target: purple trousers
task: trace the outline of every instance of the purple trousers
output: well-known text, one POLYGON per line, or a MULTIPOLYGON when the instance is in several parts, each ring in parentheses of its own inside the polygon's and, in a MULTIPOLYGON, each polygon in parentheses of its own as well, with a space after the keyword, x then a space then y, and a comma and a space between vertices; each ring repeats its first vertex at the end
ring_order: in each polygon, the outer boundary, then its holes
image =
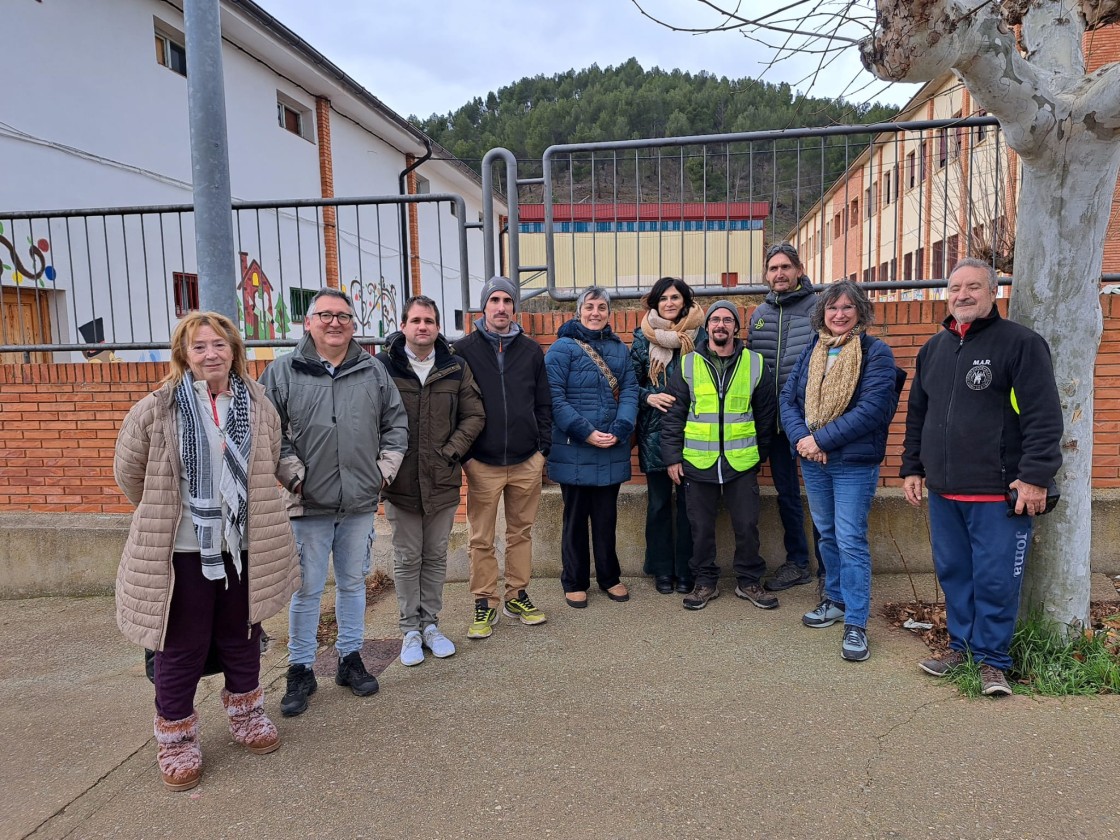
POLYGON ((239 580, 229 555, 225 555, 226 580, 210 581, 203 576, 200 553, 173 553, 174 587, 168 613, 164 646, 155 656, 155 700, 157 713, 166 720, 176 721, 190 716, 194 710, 194 696, 212 646, 225 676, 225 688, 233 694, 253 691, 259 684, 261 627, 259 623, 250 625, 247 580, 249 572, 247 552, 242 554, 242 574, 239 580))

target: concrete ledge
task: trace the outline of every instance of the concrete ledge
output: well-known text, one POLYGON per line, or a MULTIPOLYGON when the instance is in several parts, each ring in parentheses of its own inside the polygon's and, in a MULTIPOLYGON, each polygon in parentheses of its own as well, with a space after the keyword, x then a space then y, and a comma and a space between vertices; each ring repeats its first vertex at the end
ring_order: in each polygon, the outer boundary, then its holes
MULTIPOLYGON (((0 599, 56 595, 86 595, 111 593, 129 525, 130 515, 62 514, 0 512, 0 599)), ((926 510, 909 507, 896 488, 881 489, 873 502, 869 526, 875 573, 931 573, 932 565, 926 510)), ((619 497, 618 551, 624 576, 640 576, 644 558, 645 487, 625 484, 619 497)), ((558 487, 550 484, 544 490, 534 533, 534 574, 543 577, 559 577, 562 499, 558 487)), ((1120 544, 1120 494, 1103 492, 1093 498, 1093 572, 1120 575, 1120 555, 1112 548, 1120 544)), ((783 561, 782 533, 773 490, 764 486, 760 525, 761 551, 771 569, 783 561)), ((449 545, 448 581, 465 581, 468 577, 468 540, 466 524, 456 523, 449 545)), ((392 575, 393 565, 390 525, 380 516, 376 520, 373 566, 392 575)), ((728 557, 733 540, 726 514, 721 512, 718 537, 721 557, 728 557)), ((499 521, 498 534, 504 533, 504 522, 499 521)))

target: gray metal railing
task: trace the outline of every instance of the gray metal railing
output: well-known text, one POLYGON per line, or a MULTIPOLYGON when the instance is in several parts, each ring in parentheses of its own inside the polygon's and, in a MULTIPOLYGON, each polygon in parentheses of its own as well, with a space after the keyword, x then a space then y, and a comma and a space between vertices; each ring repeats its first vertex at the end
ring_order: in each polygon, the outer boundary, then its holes
MULTIPOLYGON (((156 351, 164 349, 177 318, 198 306, 196 261, 191 204, 78 210, 12 212, 0 211, 0 293, 6 316, 0 320, 0 353, 32 354, 49 352, 94 355, 106 351, 156 351)), ((333 274, 354 299, 360 339, 378 339, 397 328, 401 305, 410 293, 407 266, 401 254, 401 209, 414 204, 422 247, 411 259, 419 262, 422 291, 435 300, 450 318, 464 310, 470 289, 467 237, 466 207, 461 196, 446 194, 233 203, 234 240, 241 257, 236 281, 241 325, 249 346, 291 346, 302 333, 300 323, 310 298, 333 274), (331 224, 326 208, 332 208, 336 219, 331 224)))
MULTIPOLYGON (((558 145, 545 151, 538 176, 519 175, 517 162, 504 149, 490 152, 483 163, 484 180, 495 163, 504 162, 509 190, 509 271, 528 289, 542 285, 554 300, 571 300, 588 284, 603 285, 620 297, 640 297, 660 275, 683 276, 700 296, 760 291, 766 245, 788 239, 796 243, 810 277, 825 281, 851 276, 884 291, 931 286, 907 285, 946 275, 958 257, 981 256, 1006 271, 1013 257, 1014 214, 1007 212, 1008 157, 996 118, 971 118, 558 145), (833 226, 834 208, 843 206, 843 219, 833 226), (529 278, 542 273, 546 282, 534 283, 529 278)), ((495 248, 493 235, 486 236, 487 249, 495 248)))

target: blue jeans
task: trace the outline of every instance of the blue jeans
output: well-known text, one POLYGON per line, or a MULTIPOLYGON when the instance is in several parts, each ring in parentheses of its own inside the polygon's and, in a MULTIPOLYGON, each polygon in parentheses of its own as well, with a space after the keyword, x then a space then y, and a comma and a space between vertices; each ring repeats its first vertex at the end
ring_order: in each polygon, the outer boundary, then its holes
POLYGON ((1005 502, 965 502, 951 501, 931 492, 929 496, 930 525, 935 569, 945 594, 947 627, 951 649, 963 652, 970 651, 977 661, 1005 670, 1013 664, 1009 652, 1017 616, 1022 578, 1034 520, 1028 516, 1008 516, 1005 502))
POLYGON ((315 660, 322 593, 325 586, 329 558, 333 555, 336 586, 335 609, 338 632, 336 648, 340 658, 360 649, 363 643, 366 601, 365 578, 370 566, 370 551, 374 535, 374 512, 347 515, 323 515, 296 517, 291 522, 300 557, 302 584, 290 603, 289 658, 291 664, 311 665, 315 660))
POLYGON ((845 623, 866 629, 870 608, 871 576, 871 559, 867 534, 870 505, 876 492, 880 465, 855 465, 838 462, 823 465, 802 459, 801 468, 813 519, 820 534, 819 547, 825 566, 825 594, 828 599, 845 604, 845 623))
MULTIPOLYGON (((780 431, 774 435, 768 460, 777 497, 778 509, 784 532, 784 546, 786 554, 786 561, 802 569, 809 570, 809 551, 804 529, 804 514, 801 496, 801 487, 798 471, 797 458, 785 433, 780 431)), ((819 547, 819 531, 813 522, 814 551, 817 561, 817 576, 824 575, 824 565, 819 547)))

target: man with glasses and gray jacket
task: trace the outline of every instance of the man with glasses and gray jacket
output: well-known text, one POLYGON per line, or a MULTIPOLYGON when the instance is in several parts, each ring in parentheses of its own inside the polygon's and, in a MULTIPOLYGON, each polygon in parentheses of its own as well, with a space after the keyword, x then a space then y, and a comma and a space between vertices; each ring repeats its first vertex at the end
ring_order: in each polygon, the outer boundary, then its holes
POLYGON ((328 559, 333 556, 336 586, 335 605, 338 663, 335 682, 362 697, 378 691, 377 679, 368 673, 359 654, 364 641, 366 600, 365 577, 369 570, 375 516, 381 490, 393 480, 403 460, 408 441, 408 419, 397 388, 383 366, 354 341, 355 326, 352 302, 346 293, 325 287, 315 295, 305 319, 305 335, 292 353, 269 364, 260 381, 280 415, 282 434, 279 479, 298 501, 291 511, 293 529, 300 554, 302 585, 290 603, 288 690, 280 702, 283 716, 299 715, 307 709, 309 696, 318 689, 314 673, 321 600, 326 580, 328 559))

